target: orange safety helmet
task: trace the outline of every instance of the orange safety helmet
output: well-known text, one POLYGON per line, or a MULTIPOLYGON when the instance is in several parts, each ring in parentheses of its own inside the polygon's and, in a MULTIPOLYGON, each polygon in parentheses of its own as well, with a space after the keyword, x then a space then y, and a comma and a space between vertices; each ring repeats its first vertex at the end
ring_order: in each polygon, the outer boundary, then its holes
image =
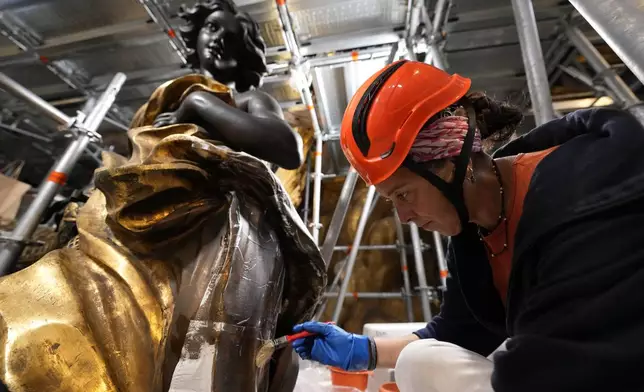
POLYGON ((408 154, 416 137, 426 122, 442 110, 455 103, 465 95, 470 88, 471 80, 455 74, 451 75, 433 66, 419 62, 402 60, 387 66, 369 78, 358 90, 349 103, 343 118, 340 137, 341 146, 349 162, 369 185, 377 184, 388 178, 401 166, 408 154))

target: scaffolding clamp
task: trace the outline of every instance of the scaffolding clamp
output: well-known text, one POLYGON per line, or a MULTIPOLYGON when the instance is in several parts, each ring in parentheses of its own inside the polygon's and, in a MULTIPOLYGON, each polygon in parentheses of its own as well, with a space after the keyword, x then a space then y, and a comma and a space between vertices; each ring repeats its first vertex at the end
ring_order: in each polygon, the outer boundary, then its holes
POLYGON ((414 287, 414 290, 421 292, 421 296, 425 295, 429 300, 433 300, 437 298, 436 293, 436 288, 432 286, 418 286, 414 287), (422 293, 424 292, 425 294, 422 293))
POLYGON ((340 135, 341 134, 337 133, 328 134, 330 133, 325 133, 322 135, 323 141, 335 141, 340 140, 340 135))
POLYGON ((414 294, 410 292, 409 292, 403 287, 401 287, 400 291, 403 298, 413 298, 414 294))
POLYGON ((83 134, 87 135, 90 139, 90 143, 102 144, 102 135, 96 131, 91 130, 83 126, 86 116, 82 111, 77 111, 77 116, 72 119, 72 122, 69 127, 69 131, 76 137, 78 137, 83 134))

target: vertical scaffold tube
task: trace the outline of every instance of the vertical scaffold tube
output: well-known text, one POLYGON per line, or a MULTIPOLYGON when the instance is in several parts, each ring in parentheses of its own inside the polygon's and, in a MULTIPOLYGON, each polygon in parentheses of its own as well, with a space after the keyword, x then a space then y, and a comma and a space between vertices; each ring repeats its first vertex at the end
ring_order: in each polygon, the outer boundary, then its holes
POLYGON ((409 223, 413 249, 415 265, 417 274, 422 308, 424 320, 427 322, 431 321, 432 316, 429 298, 431 290, 427 283, 426 276, 422 254, 422 249, 418 226, 414 223, 409 223))
POLYGON ((526 75, 535 121, 538 126, 555 118, 548 78, 546 71, 536 20, 532 4, 530 0, 512 0, 512 4, 526 75))
POLYGON ((367 223, 375 194, 375 186, 370 186, 367 193, 352 246, 347 263, 345 272, 333 316, 333 321, 337 323, 340 317, 344 300, 351 278, 352 273, 354 268, 360 243, 367 223))
POLYGON ((400 219, 396 210, 393 210, 396 227, 396 233, 400 255, 401 269, 405 294, 405 302, 408 320, 410 322, 414 321, 412 295, 411 285, 408 268, 408 263, 405 244, 404 233, 400 219))
POLYGON ((126 78, 124 74, 118 72, 113 79, 83 122, 81 128, 77 130, 78 136, 72 141, 58 161, 53 166, 47 178, 41 185, 35 198, 17 222, 16 226, 11 235, 14 242, 7 243, 4 248, 0 249, 0 277, 12 272, 25 245, 25 241, 29 239, 39 224, 42 215, 60 189, 66 182, 71 171, 85 150, 91 139, 90 133, 95 132, 102 121, 107 111, 114 101, 116 95, 121 88, 126 78))
POLYGON ((641 82, 644 83, 644 7, 641 0, 570 0, 570 2, 577 10, 622 60, 641 82))

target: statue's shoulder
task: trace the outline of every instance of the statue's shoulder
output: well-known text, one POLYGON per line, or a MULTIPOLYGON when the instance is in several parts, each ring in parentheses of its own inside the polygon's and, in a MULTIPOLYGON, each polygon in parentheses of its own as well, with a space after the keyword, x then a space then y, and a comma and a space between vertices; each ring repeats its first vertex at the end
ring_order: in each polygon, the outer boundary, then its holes
POLYGON ((219 98, 231 105, 235 106, 232 90, 227 86, 219 82, 208 76, 199 74, 189 74, 168 81, 159 86, 152 94, 146 104, 139 108, 133 118, 131 127, 139 127, 153 124, 155 118, 162 113, 176 110, 178 106, 190 93, 198 91, 206 91, 215 95, 219 98))
POLYGON ((80 251, 72 249, 62 249, 50 253, 28 268, 3 278, 0 282, 0 342, 2 348, 0 376, 12 392, 39 390, 66 391, 85 391, 92 390, 117 391, 110 378, 100 345, 95 340, 78 292, 75 288, 74 275, 68 272, 72 262, 87 262, 80 251))
POLYGON ((226 85, 219 82, 208 76, 200 74, 189 74, 167 81, 156 89, 152 96, 158 91, 157 95, 170 92, 182 94, 187 90, 197 88, 208 90, 216 94, 232 94, 232 89, 226 85))

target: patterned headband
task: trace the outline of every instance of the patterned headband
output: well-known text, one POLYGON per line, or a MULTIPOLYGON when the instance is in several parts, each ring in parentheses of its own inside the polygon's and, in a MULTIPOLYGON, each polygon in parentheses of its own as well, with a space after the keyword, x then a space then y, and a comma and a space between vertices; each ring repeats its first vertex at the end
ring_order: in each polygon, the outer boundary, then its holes
MULTIPOLYGON (((447 116, 425 125, 418 134, 410 150, 410 155, 413 161, 419 163, 454 157, 459 155, 463 146, 465 137, 469 129, 468 118, 463 116, 447 116)), ((482 151, 481 133, 476 129, 472 148, 472 152, 478 152, 482 151)))

